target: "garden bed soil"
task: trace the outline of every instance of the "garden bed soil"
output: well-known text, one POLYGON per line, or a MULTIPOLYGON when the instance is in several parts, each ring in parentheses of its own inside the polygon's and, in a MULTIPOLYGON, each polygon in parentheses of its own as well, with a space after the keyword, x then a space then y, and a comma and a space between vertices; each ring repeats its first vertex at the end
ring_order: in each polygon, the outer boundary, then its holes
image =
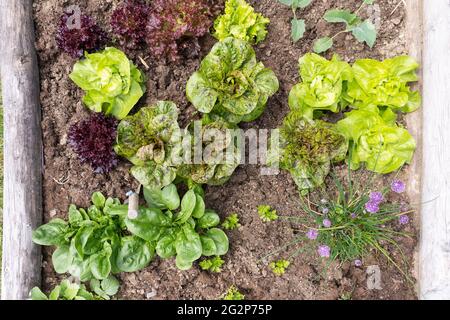
MULTIPOLYGON (((282 172, 276 176, 261 176, 258 166, 239 166, 229 182, 222 186, 206 188, 206 203, 223 217, 234 212, 239 213, 241 228, 228 232, 230 240, 230 251, 225 257, 224 271, 216 275, 201 271, 197 266, 188 271, 178 271, 173 260, 162 261, 158 257, 145 269, 139 272, 118 275, 122 283, 118 297, 126 299, 217 299, 233 284, 250 299, 338 299, 342 298, 363 299, 415 299, 416 295, 413 288, 398 271, 381 256, 373 255, 364 261, 364 268, 358 268, 349 263, 330 266, 326 277, 320 276, 322 270, 313 254, 303 254, 297 257, 282 277, 275 276, 260 258, 292 239, 298 231, 289 222, 262 223, 257 214, 257 205, 270 204, 282 215, 302 215, 298 201, 298 192, 289 174, 282 172), (365 266, 379 265, 381 269, 382 290, 369 290, 366 283, 367 279, 365 266)), ((108 18, 120 0, 81 0, 73 3, 65 0, 34 1, 34 13, 39 61, 40 66, 42 118, 45 163, 44 178, 44 221, 57 217, 67 218, 67 208, 72 202, 78 206, 88 206, 91 194, 96 190, 124 200, 126 192, 138 186, 128 171, 130 166, 124 159, 117 169, 108 174, 95 174, 88 165, 82 165, 67 143, 67 133, 70 125, 88 116, 88 112, 81 102, 83 92, 67 77, 76 61, 58 50, 55 40, 55 33, 63 8, 72 4, 79 4, 83 11, 93 16, 103 28, 109 28, 108 18)), ((342 26, 328 24, 321 18, 327 9, 334 8, 357 9, 361 0, 315 0, 311 6, 297 12, 307 22, 307 32, 302 40, 293 45, 290 39, 291 10, 275 0, 252 0, 251 4, 271 20, 267 39, 255 48, 258 58, 268 67, 272 68, 280 80, 280 91, 268 101, 266 112, 257 121, 242 125, 242 128, 277 128, 288 111, 287 98, 292 86, 298 82, 298 57, 311 51, 313 39, 338 32, 342 26)), ((181 110, 180 124, 184 125, 197 116, 195 110, 187 101, 184 92, 187 79, 199 66, 200 58, 183 60, 179 63, 167 64, 155 60, 144 51, 127 53, 147 75, 147 92, 137 108, 161 100, 173 100, 181 110), (149 67, 148 71, 138 57, 143 58, 149 67)), ((336 44, 327 56, 336 53, 349 63, 359 58, 383 59, 406 53, 405 25, 406 15, 402 4, 393 12, 400 0, 379 0, 377 6, 382 10, 378 40, 373 50, 357 42, 349 35, 342 34, 336 38, 336 44)), ((54 272, 51 261, 52 248, 44 248, 43 287, 48 290, 63 277, 54 272)), ((416 239, 400 241, 400 246, 412 265, 416 239)), ((201 39, 203 57, 216 41, 210 35, 201 39)), ((416 234, 413 223, 405 230, 416 234)), ((378 180, 379 185, 387 183, 391 177, 378 180)), ((400 255, 393 252, 396 261, 400 261, 400 255)), ((337 171, 346 171, 344 166, 337 171)), ((395 199, 402 202, 408 199, 395 199)))

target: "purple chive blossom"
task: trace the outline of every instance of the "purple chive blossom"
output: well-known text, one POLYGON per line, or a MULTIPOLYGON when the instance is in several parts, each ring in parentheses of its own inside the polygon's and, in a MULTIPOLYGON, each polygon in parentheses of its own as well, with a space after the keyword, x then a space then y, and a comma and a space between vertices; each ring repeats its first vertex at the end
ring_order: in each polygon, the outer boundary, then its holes
POLYGON ((309 229, 309 230, 306 234, 307 238, 311 240, 313 240, 317 239, 318 235, 318 231, 314 229, 309 229))
POLYGON ((322 209, 322 213, 324 214, 328 214, 329 213, 329 209, 325 207, 325 208, 322 209))
POLYGON ((377 213, 379 210, 379 203, 375 202, 372 199, 365 204, 365 209, 370 213, 377 213))
POLYGON ((319 246, 317 251, 320 257, 328 257, 326 258, 330 257, 330 251, 331 251, 329 246, 325 245, 321 245, 319 246))
POLYGON ((402 193, 406 190, 406 186, 405 183, 400 180, 393 180, 391 184, 391 190, 396 193, 402 193))
POLYGON ((403 215, 399 217, 399 222, 401 225, 405 225, 408 224, 410 219, 409 220, 409 216, 405 215, 403 215))
POLYGON ((329 219, 324 219, 323 222, 322 221, 324 227, 329 228, 331 227, 332 223, 329 219))
POLYGON ((383 194, 380 192, 371 192, 370 195, 370 201, 372 201, 374 203, 380 204, 384 199, 383 194))
POLYGON ((357 267, 361 267, 363 263, 362 262, 362 261, 358 259, 354 261, 354 265, 357 267))
POLYGON ((352 219, 356 219, 357 215, 356 213, 351 213, 351 217, 352 219))

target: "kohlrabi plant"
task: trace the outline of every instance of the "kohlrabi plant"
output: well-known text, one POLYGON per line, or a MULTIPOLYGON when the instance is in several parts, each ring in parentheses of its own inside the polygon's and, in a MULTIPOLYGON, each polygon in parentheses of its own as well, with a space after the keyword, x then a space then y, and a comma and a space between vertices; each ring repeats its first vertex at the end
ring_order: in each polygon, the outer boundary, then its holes
POLYGON ((330 171, 333 162, 343 161, 346 157, 348 146, 348 142, 343 134, 338 131, 335 125, 321 120, 306 120, 300 112, 291 111, 286 117, 280 129, 279 140, 276 135, 272 134, 268 160, 270 164, 277 165, 282 169, 289 171, 299 190, 302 194, 306 194, 311 190, 322 185, 330 171))
POLYGON ((235 39, 230 37, 216 44, 208 55, 201 61, 200 69, 191 76, 187 83, 186 91, 188 99, 198 111, 215 116, 221 117, 227 122, 236 124, 242 121, 247 122, 257 119, 263 112, 269 97, 276 93, 279 87, 278 80, 273 71, 265 67, 261 62, 257 62, 255 52, 249 43, 243 40, 235 39))
POLYGON ((113 116, 120 120, 128 115, 131 110, 143 95, 145 91, 144 76, 122 51, 113 47, 109 47, 102 51, 90 54, 86 53, 85 58, 76 63, 71 74, 69 76, 79 87, 85 91, 85 95, 83 99, 84 104, 90 109, 95 112, 102 112, 108 116, 113 116))
POLYGON ((353 78, 352 70, 349 64, 340 60, 338 56, 334 55, 331 61, 313 53, 307 53, 299 59, 299 70, 301 82, 295 85, 290 92, 289 97, 289 105, 291 109, 300 114, 305 118, 311 120, 318 116, 321 111, 325 111, 338 112, 348 104, 344 97, 344 93, 346 89, 346 82, 353 78))
POLYGON ((119 288, 119 281, 114 276, 110 275, 109 277, 103 280, 91 280, 90 292, 85 285, 72 282, 67 279, 64 280, 59 284, 47 295, 42 292, 40 288, 34 287, 30 293, 31 300, 109 300, 112 296, 116 294, 119 288))
POLYGON ((377 31, 375 26, 370 19, 363 20, 358 14, 364 6, 373 4, 376 0, 363 0, 361 5, 354 13, 348 10, 334 9, 327 11, 324 16, 325 20, 330 23, 341 23, 345 24, 345 29, 330 37, 329 36, 318 39, 314 44, 314 52, 319 53, 325 52, 333 46, 334 40, 338 35, 345 33, 352 33, 356 40, 362 43, 366 43, 371 49, 374 45, 377 37, 377 31))
POLYGON ((200 51, 200 47, 198 43, 198 38, 208 33, 212 23, 212 16, 209 4, 206 0, 153 0, 151 3, 151 10, 149 20, 147 26, 147 41, 148 47, 151 53, 158 58, 167 58, 171 61, 175 61, 179 59, 181 54, 187 57, 196 56, 200 51))
POLYGON ((297 18, 297 9, 301 8, 301 9, 305 8, 311 4, 312 0, 277 0, 283 4, 291 7, 293 15, 293 19, 291 21, 291 37, 294 43, 299 41, 303 37, 306 30, 305 20, 297 18))
MULTIPOLYGON (((404 231, 414 211, 408 205, 389 200, 393 194, 403 193, 407 186, 401 181, 396 179, 388 186, 378 188, 374 187, 375 175, 362 180, 360 171, 354 176, 349 168, 348 173, 340 178, 335 173, 331 173, 332 187, 324 187, 306 197, 300 196, 301 208, 304 214, 293 216, 280 216, 280 220, 288 220, 299 227, 300 233, 291 241, 285 245, 283 250, 277 250, 266 255, 262 260, 274 255, 280 255, 284 257, 283 261, 291 262, 299 253, 309 253, 321 260, 326 260, 328 265, 333 261, 353 263, 356 268, 363 266, 365 259, 373 252, 379 253, 398 269, 406 278, 410 280, 407 263, 399 244, 400 239, 412 236, 404 231), (400 259, 394 259, 393 249, 400 253, 400 259)), ((269 266, 276 272, 282 271, 276 263, 269 266)))
POLYGON ((220 41, 221 41, 229 37, 231 37, 249 42, 251 44, 257 44, 265 39, 268 32, 267 30, 267 26, 270 22, 270 20, 259 13, 254 12, 254 8, 244 0, 227 0, 225 7, 225 13, 217 18, 214 23, 215 32, 212 35, 220 41))
POLYGON ((385 174, 396 171, 404 165, 411 162, 416 146, 415 140, 408 131, 395 123, 395 114, 393 120, 390 115, 387 120, 380 115, 377 111, 361 110, 354 110, 346 114, 346 118, 338 122, 336 126, 338 131, 346 137, 350 142, 350 165, 352 169, 356 170, 364 163, 367 169, 378 173, 385 174))
POLYGON ((100 113, 94 113, 89 118, 76 123, 71 126, 68 133, 68 143, 77 155, 82 163, 88 163, 96 173, 107 173, 117 166, 119 159, 114 151, 113 147, 116 140, 116 132, 118 121, 112 117, 107 117, 100 113))
POLYGON ((190 269, 195 261, 204 256, 208 257, 225 255, 228 251, 229 241, 225 233, 217 227, 220 223, 220 217, 213 211, 205 208, 205 204, 201 194, 192 190, 187 191, 181 200, 175 185, 171 184, 161 189, 155 189, 144 188, 144 194, 148 207, 141 208, 137 217, 133 219, 127 218, 125 223, 129 231, 146 242, 156 244, 156 253, 163 259, 175 257, 176 265, 179 269, 184 270, 190 269))
POLYGON ((402 112, 406 113, 415 111, 420 107, 421 101, 421 97, 419 91, 412 91, 409 86, 409 83, 418 81, 416 71, 419 66, 417 62, 412 58, 408 56, 397 56, 397 57, 380 61, 369 59, 364 59, 358 60, 352 65, 353 81, 348 82, 345 98, 353 107, 360 109, 370 109, 376 112, 376 106, 382 111, 388 108, 395 112, 402 112))
POLYGON ((33 241, 40 245, 57 247, 52 256, 53 267, 57 273, 68 273, 83 282, 94 279, 105 280, 112 274, 122 272, 133 272, 146 267, 154 256, 155 246, 144 241, 138 237, 126 235, 125 216, 117 213, 121 206, 119 199, 105 198, 101 193, 97 192, 92 195, 93 205, 86 210, 82 208, 78 208, 74 205, 69 206, 68 221, 56 218, 36 229, 33 233, 33 241))
POLYGON ((165 101, 160 101, 153 106, 141 108, 136 114, 127 117, 120 122, 117 131, 118 132, 115 150, 117 154, 126 158, 135 165, 131 168, 132 175, 144 186, 150 188, 161 188, 168 185, 175 180, 177 172, 177 167, 173 160, 175 155, 180 149, 180 129, 177 122, 178 114, 178 109, 173 102, 165 101))
POLYGON ((106 43, 108 39, 106 32, 101 29, 90 16, 83 14, 80 15, 78 20, 75 14, 64 13, 60 18, 59 27, 56 34, 56 41, 59 48, 74 58, 79 58, 83 56, 84 52, 91 52, 102 48, 106 43))
POLYGON ((203 122, 197 121, 190 124, 187 129, 189 139, 188 144, 182 143, 187 148, 192 150, 186 154, 191 155, 190 159, 186 159, 178 168, 177 175, 183 178, 198 184, 221 185, 228 181, 231 176, 240 163, 241 155, 241 151, 239 147, 240 140, 233 135, 233 126, 218 118, 216 121, 205 121, 203 122), (200 128, 198 130, 194 129, 196 125, 200 128), (200 153, 196 157, 196 152, 200 153), (197 147, 201 145, 202 149, 197 147))

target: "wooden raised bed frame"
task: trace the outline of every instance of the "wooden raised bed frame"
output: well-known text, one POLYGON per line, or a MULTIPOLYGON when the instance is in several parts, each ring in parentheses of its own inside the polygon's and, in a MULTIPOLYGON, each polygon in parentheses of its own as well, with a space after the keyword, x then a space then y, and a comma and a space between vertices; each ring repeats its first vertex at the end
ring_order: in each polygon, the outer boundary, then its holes
MULTIPOLYGON (((31 231, 42 223, 42 139, 40 123, 41 119, 39 97, 39 72, 34 43, 34 31, 32 11, 32 0, 3 0, 0 5, 0 62, 4 111, 4 189, 3 224, 2 299, 27 299, 31 287, 41 284, 41 248, 31 242, 31 231)), ((420 204, 420 219, 421 241, 417 251, 416 264, 419 298, 424 299, 450 299, 450 193, 445 190, 449 177, 448 162, 450 158, 450 132, 447 128, 450 123, 450 64, 447 57, 450 52, 450 3, 446 0, 404 0, 407 12, 407 33, 410 55, 417 59, 422 66, 423 104, 423 108, 407 117, 408 127, 418 141, 418 147, 413 164, 408 167, 408 192, 412 202, 420 204)))

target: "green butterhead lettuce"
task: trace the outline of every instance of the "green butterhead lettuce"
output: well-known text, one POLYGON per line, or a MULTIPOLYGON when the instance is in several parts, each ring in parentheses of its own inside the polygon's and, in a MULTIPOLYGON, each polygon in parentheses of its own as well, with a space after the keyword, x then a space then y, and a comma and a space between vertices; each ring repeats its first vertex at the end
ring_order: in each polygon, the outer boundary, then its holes
POLYGON ((418 81, 416 70, 419 66, 415 60, 408 56, 399 56, 394 58, 381 61, 370 59, 357 60, 354 64, 352 68, 354 76, 354 80, 349 82, 346 94, 346 100, 353 106, 357 108, 374 110, 375 107, 387 107, 391 109, 395 112, 412 112, 418 109, 421 103, 421 98, 419 92, 413 91, 409 88, 408 83, 418 81))
POLYGON ((225 7, 225 13, 217 18, 214 24, 215 33, 212 35, 220 41, 230 37, 246 41, 252 44, 256 44, 264 40, 268 32, 267 30, 267 26, 270 22, 270 20, 259 13, 255 13, 253 7, 248 4, 245 0, 227 0, 225 7))
POLYGON ((90 54, 86 53, 85 58, 76 63, 71 74, 69 76, 78 86, 86 92, 83 101, 88 108, 95 112, 103 112, 104 114, 113 116, 120 120, 127 116, 128 114, 145 92, 144 76, 122 51, 112 47, 109 47, 104 50, 99 52, 90 54))
POLYGON ((305 119, 301 113, 297 111, 291 111, 286 117, 280 129, 279 140, 277 141, 276 136, 272 135, 271 140, 271 145, 268 156, 269 165, 277 165, 282 169, 289 171, 298 188, 301 193, 306 193, 316 187, 322 185, 331 168, 331 163, 344 160, 347 152, 348 143, 345 137, 336 130, 335 125, 319 120, 311 120, 305 119))
POLYGON ((297 110, 302 114, 304 118, 312 120, 314 116, 314 111, 325 110, 333 112, 338 112, 346 104, 341 97, 346 88, 346 81, 352 80, 352 70, 348 63, 341 61, 337 55, 333 56, 331 61, 313 53, 309 53, 300 58, 299 63, 299 69, 302 82, 294 86, 289 95, 289 105, 292 110, 297 110))
POLYGON ((368 110, 355 110, 346 114, 346 118, 337 123, 337 129, 351 142, 351 168, 355 170, 360 168, 362 163, 366 164, 367 169, 378 173, 385 174, 395 171, 402 167, 405 163, 409 163, 412 159, 416 146, 415 140, 407 130, 396 125, 387 123, 378 113, 368 110))
POLYGON ((261 62, 257 62, 255 52, 249 43, 238 39, 228 38, 223 41, 217 43, 203 60, 198 71, 193 74, 188 81, 186 89, 187 97, 198 111, 220 117, 230 123, 236 124, 242 121, 247 122, 255 120, 262 114, 269 97, 276 93, 279 87, 279 82, 273 71, 265 67, 261 62))
POLYGON ((118 138, 115 150, 117 154, 126 158, 131 161, 134 165, 131 169, 132 175, 143 185, 150 188, 161 188, 171 183, 176 177, 177 168, 173 161, 175 152, 179 152, 180 144, 180 129, 177 122, 178 114, 178 109, 173 102, 165 101, 160 101, 153 106, 140 109, 135 115, 128 116, 120 122, 117 131, 118 138))

